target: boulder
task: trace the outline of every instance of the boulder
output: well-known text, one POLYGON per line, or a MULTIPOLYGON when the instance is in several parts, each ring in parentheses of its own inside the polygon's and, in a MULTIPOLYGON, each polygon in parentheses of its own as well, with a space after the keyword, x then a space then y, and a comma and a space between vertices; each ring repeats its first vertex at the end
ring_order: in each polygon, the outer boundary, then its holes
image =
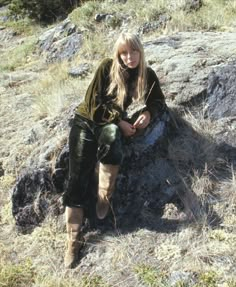
POLYGON ((59 25, 55 27, 50 29, 40 36, 38 43, 39 49, 41 54, 45 56, 47 62, 52 62, 64 60, 66 59, 71 60, 78 52, 82 44, 82 35, 80 31, 79 32, 77 28, 68 18, 59 25))
POLYGON ((90 71, 91 70, 91 66, 87 63, 84 63, 77 66, 78 67, 73 67, 69 69, 68 73, 71 77, 76 78, 82 77, 80 78, 87 76, 87 75, 90 71))
POLYGON ((231 117, 236 117, 236 107, 235 103, 236 87, 236 63, 232 64, 225 65, 217 68, 210 73, 208 81, 207 94, 207 114, 211 119, 216 120, 228 117, 233 118, 231 117))
MULTIPOLYGON (((146 224, 151 225, 150 217, 155 217, 162 214, 165 204, 171 202, 180 203, 180 198, 176 195, 183 192, 178 189, 183 187, 181 181, 173 165, 167 156, 168 152, 168 144, 167 139, 171 128, 172 128, 170 115, 167 111, 160 119, 154 119, 144 133, 126 141, 124 144, 124 151, 125 157, 117 180, 116 189, 113 199, 113 211, 108 218, 106 223, 102 223, 102 227, 108 227, 114 224, 114 213, 116 223, 124 228, 137 225, 146 224), (143 216, 148 213, 149 217, 143 216)), ((12 194, 13 215, 16 221, 16 225, 22 230, 40 224, 48 213, 63 211, 62 203, 59 199, 62 195, 66 188, 68 180, 68 170, 69 152, 67 143, 63 148, 57 159, 53 170, 46 168, 37 168, 27 171, 18 178, 12 194)), ((94 211, 95 211, 96 191, 97 191, 96 178, 94 178, 93 186, 94 196, 94 200, 86 211, 91 226, 98 226, 101 222, 97 220, 94 211)))
POLYGON ((139 26, 138 33, 140 34, 144 34, 155 31, 155 30, 160 29, 166 26, 167 22, 172 18, 169 15, 163 14, 161 15, 160 15, 158 20, 157 21, 149 22, 145 22, 140 28, 139 26))
POLYGON ((24 232, 30 230, 43 221, 45 217, 48 213, 53 207, 53 196, 55 193, 55 189, 52 182, 49 170, 45 169, 39 169, 31 171, 27 170, 18 178, 12 194, 12 212, 19 230, 24 232))
POLYGON ((155 40, 145 42, 144 45, 146 57, 149 63, 156 72, 160 80, 162 88, 167 100, 173 104, 191 109, 200 104, 204 103, 206 97, 208 86, 208 79, 213 69, 214 70, 235 60, 236 33, 232 33, 226 32, 222 33, 208 32, 180 32, 170 36, 161 36, 155 40))
POLYGON ((183 7, 185 11, 190 12, 198 10, 202 7, 202 0, 185 0, 184 7, 183 7))
POLYGON ((219 146, 219 150, 224 154, 226 159, 232 164, 235 165, 236 163, 236 132, 235 134, 236 126, 236 107, 235 103, 236 87, 236 62, 231 62, 231 63, 217 67, 213 69, 208 78, 208 83, 206 100, 207 106, 205 116, 210 118, 213 121, 217 122, 216 141, 219 146))

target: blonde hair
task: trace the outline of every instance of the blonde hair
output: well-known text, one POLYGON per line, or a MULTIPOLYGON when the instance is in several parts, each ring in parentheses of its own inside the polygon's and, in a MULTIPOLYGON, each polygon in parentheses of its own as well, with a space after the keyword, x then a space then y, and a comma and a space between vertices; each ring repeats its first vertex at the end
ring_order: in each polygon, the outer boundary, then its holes
POLYGON ((136 91, 136 95, 135 100, 143 99, 144 94, 146 86, 146 66, 143 47, 137 35, 129 33, 122 33, 117 40, 114 46, 113 62, 111 67, 110 74, 110 78, 111 82, 108 88, 108 94, 112 94, 116 89, 117 97, 116 101, 119 106, 123 107, 124 99, 127 93, 125 81, 125 68, 123 62, 120 57, 120 51, 122 46, 127 44, 127 45, 140 52, 140 61, 138 67, 138 71, 136 91))

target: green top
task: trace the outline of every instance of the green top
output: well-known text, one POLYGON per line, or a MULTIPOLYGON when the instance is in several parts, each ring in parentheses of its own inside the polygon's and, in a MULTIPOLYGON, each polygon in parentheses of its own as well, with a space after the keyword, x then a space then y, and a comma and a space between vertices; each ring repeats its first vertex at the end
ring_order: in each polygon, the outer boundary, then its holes
MULTIPOLYGON (((87 90, 84 101, 80 103, 76 110, 76 114, 93 121, 97 124, 102 125, 108 123, 113 123, 118 124, 121 119, 126 119, 127 116, 125 111, 132 102, 132 96, 129 95, 129 87, 134 76, 132 75, 128 77, 127 90, 128 95, 126 97, 123 109, 114 102, 117 96, 115 92, 111 95, 107 95, 107 90, 111 81, 109 76, 112 63, 112 59, 106 58, 108 59, 104 59, 98 68, 93 79, 90 84, 87 90)), ((161 90, 158 79, 154 71, 149 67, 147 67, 147 86, 146 91, 144 96, 145 108, 142 110, 148 110, 153 118, 156 115, 162 114, 166 107, 164 96, 161 90)), ((129 69, 130 74, 134 74, 136 69, 129 69)))

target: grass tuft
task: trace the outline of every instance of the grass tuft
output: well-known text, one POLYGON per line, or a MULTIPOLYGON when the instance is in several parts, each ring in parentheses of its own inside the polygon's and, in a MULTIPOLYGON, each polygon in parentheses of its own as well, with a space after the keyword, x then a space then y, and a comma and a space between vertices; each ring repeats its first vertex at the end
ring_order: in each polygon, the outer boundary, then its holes
POLYGON ((34 269, 30 260, 26 260, 24 263, 18 264, 17 265, 7 264, 0 263, 0 286, 3 287, 19 287, 32 286, 35 280, 35 274, 36 276, 34 269))
POLYGON ((144 286, 156 287, 160 287, 164 286, 165 276, 164 272, 163 274, 157 271, 154 267, 143 264, 141 264, 134 267, 134 270, 141 282, 142 282, 146 285, 144 286))
POLYGON ((1 71, 13 71, 17 69, 17 68, 21 68, 28 63, 31 59, 32 54, 35 49, 36 39, 34 36, 29 38, 22 43, 16 46, 13 50, 4 52, 1 57, 0 70, 1 71))

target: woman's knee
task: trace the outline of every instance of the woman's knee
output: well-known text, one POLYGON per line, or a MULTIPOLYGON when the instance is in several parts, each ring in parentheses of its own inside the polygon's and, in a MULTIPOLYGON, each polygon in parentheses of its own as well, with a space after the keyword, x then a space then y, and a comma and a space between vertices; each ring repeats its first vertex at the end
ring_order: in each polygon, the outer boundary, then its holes
POLYGON ((122 147, 121 134, 119 129, 117 125, 113 124, 109 124, 103 127, 98 140, 99 141, 98 158, 102 163, 107 164, 114 164, 112 165, 120 164, 122 160, 123 156, 122 147))
POLYGON ((121 134, 118 126, 114 124, 108 124, 103 127, 98 140, 100 146, 101 145, 111 145, 116 141, 120 141, 121 134))

